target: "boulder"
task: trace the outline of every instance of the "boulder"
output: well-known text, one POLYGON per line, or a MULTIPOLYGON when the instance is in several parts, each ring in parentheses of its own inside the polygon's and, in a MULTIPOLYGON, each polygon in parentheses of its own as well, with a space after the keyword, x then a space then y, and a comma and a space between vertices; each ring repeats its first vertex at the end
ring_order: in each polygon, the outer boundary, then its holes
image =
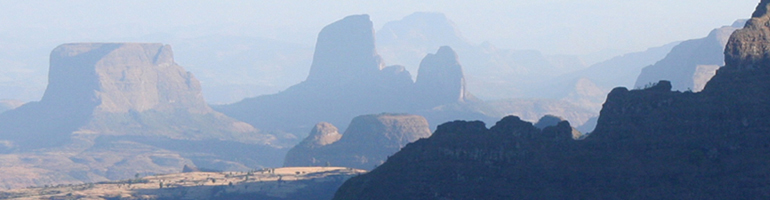
POLYGON ((430 130, 426 119, 416 115, 394 114, 380 114, 376 115, 365 115, 354 118, 341 138, 334 127, 327 123, 319 123, 305 140, 290 150, 286 157, 284 167, 297 166, 324 166, 328 165, 364 169, 371 169, 381 164, 391 155, 399 150, 408 143, 430 136, 430 130), (326 140, 318 138, 326 138, 326 140), (327 143, 322 145, 319 143, 327 143))

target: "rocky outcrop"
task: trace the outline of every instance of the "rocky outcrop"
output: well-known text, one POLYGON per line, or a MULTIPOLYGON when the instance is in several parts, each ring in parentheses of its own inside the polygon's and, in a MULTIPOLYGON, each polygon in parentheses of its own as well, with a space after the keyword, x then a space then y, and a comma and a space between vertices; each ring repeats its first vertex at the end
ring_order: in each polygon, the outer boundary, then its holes
POLYGON ((743 26, 742 19, 730 26, 725 26, 711 31, 707 37, 685 41, 674 47, 667 56, 653 65, 643 68, 636 81, 635 88, 643 88, 648 85, 656 83, 661 80, 667 80, 672 82, 674 90, 683 91, 692 91, 697 92, 702 90, 720 66, 724 64, 723 54, 725 51, 725 46, 731 33, 743 26))
POLYGON ((725 50, 725 63, 729 66, 734 66, 740 69, 753 69, 758 68, 766 63, 770 63, 770 56, 766 52, 770 51, 770 46, 767 42, 766 36, 770 35, 770 31, 767 26, 770 19, 767 15, 768 4, 766 1, 762 1, 757 7, 751 18, 743 29, 738 31, 735 35, 730 38, 729 43, 725 50))
POLYGON ((443 46, 434 54, 428 54, 421 62, 416 81, 415 86, 417 93, 421 99, 425 99, 425 103, 429 105, 440 105, 464 101, 466 97, 465 81, 461 65, 458 60, 457 55, 449 46, 443 46))
POLYGON ((340 140, 342 136, 338 131, 337 127, 327 122, 320 122, 314 127, 306 138, 289 150, 285 157, 283 166, 326 166, 324 162, 315 158, 315 154, 321 149, 340 140))
POLYGON ((407 144, 421 138, 429 137, 431 133, 426 119, 420 116, 414 115, 390 114, 381 114, 377 115, 365 115, 354 118, 341 138, 334 127, 327 123, 319 123, 305 140, 290 150, 286 157, 284 167, 297 166, 338 166, 365 169, 371 169, 385 162, 387 158, 407 144))
POLYGON ((378 52, 387 62, 404 65, 412 72, 419 71, 418 67, 426 55, 435 52, 443 46, 451 46, 454 51, 461 56, 468 90, 485 99, 521 98, 526 97, 543 97, 541 91, 530 92, 526 89, 534 85, 542 84, 554 77, 565 72, 583 67, 584 63, 576 56, 554 56, 546 55, 534 50, 514 50, 498 48, 488 42, 480 44, 474 44, 466 40, 453 22, 442 13, 422 12, 415 12, 399 20, 387 22, 376 33, 378 52))
POLYGON ((369 19, 369 15, 356 15, 346 17, 327 26, 322 29, 318 36, 314 55, 309 75, 306 81, 328 84, 364 79, 368 79, 374 77, 384 66, 382 61, 375 48, 374 31, 372 23, 369 19))
POLYGON ((316 147, 320 147, 331 144, 338 141, 342 136, 338 131, 336 127, 329 123, 325 122, 321 122, 316 125, 305 140, 302 141, 299 145, 313 148, 316 147))
POLYGON ((441 125, 431 137, 408 145, 370 173, 350 179, 336 192, 335 199, 651 199, 663 197, 673 199, 764 199, 770 197, 766 192, 770 182, 764 175, 770 163, 769 156, 770 105, 765 102, 770 96, 770 60, 767 60, 770 28, 766 23, 770 18, 765 12, 770 0, 763 0, 754 15, 742 30, 733 33, 725 51, 726 66, 720 68, 701 93, 671 91, 674 84, 664 80, 642 90, 612 89, 603 107, 595 130, 585 139, 578 141, 570 139, 569 126, 561 123, 554 129, 545 128, 541 133, 533 126, 514 117, 506 117, 488 130, 481 122, 454 122, 441 125))
POLYGON ((429 55, 418 73, 417 84, 413 81, 411 75, 404 66, 396 65, 385 67, 376 51, 372 23, 366 14, 347 17, 331 24, 324 28, 319 35, 311 71, 306 80, 279 93, 249 98, 237 103, 213 107, 219 111, 264 130, 286 132, 302 136, 318 122, 323 121, 340 126, 343 130, 350 119, 365 113, 410 113, 424 115, 431 123, 439 123, 448 118, 468 118, 485 120, 490 118, 477 110, 467 109, 472 95, 465 89, 462 68, 454 51, 449 47, 444 47, 435 54, 429 55), (434 109, 448 104, 453 104, 442 109, 434 109))
POLYGON ((52 51, 49 75, 49 84, 41 101, 28 103, 16 109, 0 114, 0 151, 7 154, 5 165, 0 165, 0 171, 37 174, 19 179, 8 178, 12 173, 0 173, 1 183, 14 187, 27 184, 76 183, 129 178, 138 173, 161 173, 178 172, 185 164, 219 170, 243 170, 268 165, 277 166, 276 159, 266 154, 281 152, 273 143, 277 140, 275 136, 263 133, 246 123, 235 120, 211 109, 202 98, 200 85, 193 75, 174 62, 171 46, 160 44, 132 43, 75 43, 61 45, 52 51), (13 166, 30 166, 24 169, 13 168, 13 166))
POLYGON ((565 120, 560 117, 552 115, 546 115, 542 117, 533 125, 537 128, 542 130, 543 129, 547 127, 554 126, 555 126, 560 122, 565 120))
POLYGON ((396 63, 408 66, 411 71, 417 71, 420 63, 427 54, 435 51, 442 46, 450 46, 457 49, 468 49, 472 46, 462 35, 454 23, 441 13, 421 12, 415 12, 399 20, 387 22, 376 33, 377 44, 379 52, 388 62, 396 63))

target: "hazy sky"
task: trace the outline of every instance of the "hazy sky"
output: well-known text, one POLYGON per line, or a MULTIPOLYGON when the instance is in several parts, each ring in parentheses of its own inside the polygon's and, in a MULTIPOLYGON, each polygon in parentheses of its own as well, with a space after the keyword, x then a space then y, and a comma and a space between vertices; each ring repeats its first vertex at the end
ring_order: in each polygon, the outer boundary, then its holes
POLYGON ((759 0, 582 0, 578 1, 554 0, 500 0, 478 1, 435 0, 415 1, 394 0, 382 1, 343 0, 331 1, 306 0, 294 1, 277 0, 207 1, 134 0, 118 1, 84 0, 57 1, 30 0, 2 0, 0 4, 0 40, 28 40, 41 43, 55 43, 89 41, 119 41, 125 38, 140 38, 147 35, 171 34, 175 37, 193 37, 212 34, 259 36, 307 44, 313 44, 318 31, 324 26, 347 15, 369 13, 378 30, 386 22, 399 19, 416 11, 442 12, 455 22, 466 38, 475 43, 489 41, 500 47, 515 49, 536 49, 548 53, 584 54, 605 49, 640 50, 674 41, 707 36, 708 31, 719 26, 731 24, 736 19, 749 17, 759 0))

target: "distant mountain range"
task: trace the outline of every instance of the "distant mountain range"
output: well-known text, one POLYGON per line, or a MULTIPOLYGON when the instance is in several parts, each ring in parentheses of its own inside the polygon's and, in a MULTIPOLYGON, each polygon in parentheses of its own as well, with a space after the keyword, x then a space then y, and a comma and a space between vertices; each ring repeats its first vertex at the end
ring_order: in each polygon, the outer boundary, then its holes
POLYGON ((405 17, 400 20, 386 23, 377 33, 377 47, 385 61, 404 65, 413 72, 418 62, 429 52, 433 52, 441 46, 451 46, 463 59, 464 71, 467 77, 468 88, 483 99, 495 99, 512 98, 532 96, 524 93, 527 86, 540 81, 549 79, 564 73, 584 68, 586 64, 577 56, 547 56, 535 50, 518 50, 498 49, 488 42, 480 45, 469 44, 452 22, 440 13, 432 13, 418 12, 405 17))
POLYGON ((177 172, 187 165, 218 169, 245 170, 262 166, 279 166, 282 156, 278 155, 277 137, 263 133, 246 123, 235 120, 211 109, 204 101, 199 83, 196 78, 174 62, 173 53, 169 45, 141 43, 74 43, 61 45, 52 51, 49 81, 45 94, 40 101, 27 103, 15 109, 0 114, 0 155, 4 163, 0 166, 0 187, 19 187, 35 185, 92 182, 128 178, 137 173, 162 173, 177 172))
POLYGON ((469 109, 461 109, 477 101, 465 87, 465 78, 456 53, 449 47, 442 47, 437 53, 426 56, 421 64, 417 80, 413 81, 409 72, 402 66, 386 66, 376 51, 372 23, 367 15, 350 16, 329 25, 320 32, 313 60, 308 77, 305 81, 277 94, 254 97, 232 104, 213 107, 228 115, 242 120, 260 128, 270 130, 278 129, 292 133, 305 133, 317 123, 323 121, 335 124, 345 124, 354 117, 362 114, 388 112, 421 114, 427 118, 430 123, 439 123, 443 120, 432 116, 439 115, 445 118, 470 119, 485 119, 485 114, 469 109), (461 105, 459 109, 437 110, 433 108, 448 104, 461 105))
MULTIPOLYGON (((211 48, 215 53, 187 52, 186 56, 211 84, 203 87, 196 77, 177 64, 170 46, 156 43, 75 43, 61 45, 51 52, 48 85, 41 100, 25 103, 14 100, 0 100, 0 169, 0 187, 21 187, 35 185, 89 182, 129 178, 136 173, 163 173, 176 172, 186 166, 218 170, 246 170, 263 167, 337 164, 368 169, 380 164, 405 144, 430 135, 430 130, 447 121, 476 120, 492 123, 494 119, 513 114, 525 121, 535 122, 547 115, 568 121, 557 125, 577 138, 584 136, 570 125, 579 126, 582 132, 592 131, 599 110, 610 87, 627 83, 634 72, 668 54, 659 64, 702 50, 713 53, 714 48, 684 48, 692 41, 671 44, 621 56, 587 67, 578 56, 548 56, 536 51, 498 49, 488 43, 471 46, 444 15, 435 13, 416 13, 401 20, 388 23, 377 33, 367 15, 348 16, 321 29, 313 53, 306 46, 261 39, 229 37, 202 37, 181 43, 186 48, 211 48), (388 115, 370 115, 379 120, 362 120, 359 116, 374 113, 409 113, 390 118, 408 118, 409 131, 362 129, 360 127, 407 127, 382 122, 388 115), (273 94, 250 97, 234 103, 210 107, 204 100, 206 87, 219 93, 209 93, 218 102, 226 102, 264 92, 274 92, 285 86, 289 88, 273 94), (379 50, 391 59, 411 65, 387 65, 379 50), (291 146, 299 142, 310 130, 314 130, 310 135, 282 160, 291 146), (366 143, 378 151, 364 152, 359 144, 366 143), (346 134, 331 131, 332 124, 339 126, 346 134), (485 101, 476 97, 477 92, 488 98, 503 98, 485 101), (338 155, 350 151, 360 151, 353 154, 338 155), (311 55, 312 59, 295 59, 311 55)), ((710 42, 733 31, 724 27, 703 40, 710 42)))
POLYGON ((672 82, 674 90, 683 91, 701 91, 709 80, 714 76, 718 68, 724 65, 724 60, 721 58, 724 53, 724 48, 731 34, 736 30, 744 26, 746 20, 738 20, 731 26, 726 26, 713 30, 707 37, 685 41, 674 47, 666 57, 652 65, 644 68, 635 83, 634 88, 643 88, 662 80, 667 80, 672 82))

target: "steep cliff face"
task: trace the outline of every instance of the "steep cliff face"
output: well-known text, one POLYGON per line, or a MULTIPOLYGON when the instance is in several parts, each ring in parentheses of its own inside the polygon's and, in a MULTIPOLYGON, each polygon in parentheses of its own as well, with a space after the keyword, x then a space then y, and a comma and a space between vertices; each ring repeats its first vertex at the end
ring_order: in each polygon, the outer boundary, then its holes
POLYGON ((379 52, 386 61, 399 64, 406 65, 410 71, 417 71, 422 60, 428 53, 433 52, 442 46, 450 46, 457 49, 469 49, 473 46, 464 38, 455 24, 442 13, 417 12, 409 15, 400 20, 392 21, 385 23, 376 33, 377 44, 379 52))
POLYGON ((498 48, 488 42, 480 44, 474 44, 465 39, 452 20, 442 13, 422 12, 415 12, 401 19, 385 23, 376 33, 378 52, 389 63, 405 65, 412 72, 419 71, 420 62, 428 55, 435 52, 443 46, 449 46, 461 56, 468 90, 481 98, 490 99, 536 97, 540 98, 545 97, 542 91, 531 91, 527 89, 533 85, 541 85, 549 83, 551 79, 561 74, 584 67, 585 63, 576 56, 558 56, 544 55, 540 52, 532 50, 515 50, 498 48))
MULTIPOLYGON (((538 162, 537 166, 530 166, 523 162, 542 157, 559 156, 549 149, 558 148, 569 152, 565 145, 574 142, 570 139, 571 129, 567 121, 540 131, 528 122, 521 121, 518 117, 506 117, 488 130, 483 122, 476 121, 472 122, 458 121, 441 124, 430 138, 422 139, 408 145, 391 157, 383 164, 367 174, 352 178, 343 184, 337 192, 334 199, 515 199, 522 191, 535 190, 548 190, 547 185, 539 184, 537 180, 525 180, 536 177, 546 183, 549 177, 541 177, 543 171, 555 170, 551 168, 540 168, 549 161, 538 162)), ((560 197, 553 195, 543 197, 544 199, 560 197)), ((562 187, 552 187, 557 189, 562 187)))
POLYGON ((303 135, 318 122, 324 121, 344 127, 350 119, 365 113, 408 113, 421 114, 427 112, 432 114, 423 115, 430 121, 439 123, 445 117, 472 116, 475 120, 479 116, 486 117, 481 112, 469 110, 447 109, 436 111, 431 109, 448 104, 465 104, 469 98, 469 94, 466 90, 461 66, 455 53, 450 47, 443 47, 435 54, 429 55, 419 70, 417 83, 413 82, 411 74, 402 65, 385 66, 376 51, 372 23, 367 15, 357 15, 344 18, 325 27, 319 34, 310 74, 305 81, 276 94, 249 98, 237 103, 214 107, 219 111, 265 130, 278 130, 303 135))
POLYGON ((340 140, 343 135, 339 133, 337 128, 331 124, 326 122, 322 122, 317 124, 306 138, 289 150, 285 157, 283 166, 325 166, 327 161, 322 161, 315 158, 315 154, 321 149, 340 140))
POLYGON ((382 164, 387 158, 407 144, 422 138, 427 138, 431 134, 427 120, 421 116, 413 115, 389 114, 381 114, 377 115, 365 115, 354 118, 340 139, 335 127, 333 133, 319 134, 319 129, 326 129, 326 132, 333 132, 329 124, 319 124, 303 142, 291 149, 287 155, 284 163, 284 167, 297 166, 323 166, 327 165, 366 169, 372 169, 376 166, 382 164))
POLYGON ((372 23, 369 19, 369 15, 355 15, 346 17, 323 28, 319 34, 317 41, 309 76, 305 81, 329 84, 372 78, 384 67, 383 63, 375 48, 374 31, 372 23))
POLYGON ((736 32, 730 39, 725 51, 725 62, 727 66, 733 66, 739 69, 752 69, 759 68, 763 65, 770 63, 770 55, 765 54, 770 50, 770 44, 768 44, 766 36, 770 35, 770 31, 767 24, 770 20, 770 16, 768 16, 768 1, 761 1, 752 15, 752 18, 748 21, 743 29, 736 32))
POLYGON ((136 173, 163 173, 176 172, 186 165, 223 170, 247 169, 266 165, 277 166, 281 157, 269 156, 281 151, 272 144, 277 137, 260 132, 249 124, 235 120, 211 109, 202 98, 200 85, 194 76, 175 63, 171 46, 160 44, 126 43, 77 43, 61 45, 52 51, 49 76, 49 85, 41 101, 28 103, 18 108, 0 114, 0 152, 5 164, 0 166, 0 186, 15 187, 39 184, 90 182, 132 177, 136 173), (29 166, 21 169, 15 166, 29 166))
POLYGON ((266 142, 251 125, 232 119, 212 110, 202 98, 200 83, 192 75, 174 62, 170 45, 133 43, 77 43, 61 45, 52 51, 49 78, 49 86, 39 104, 52 113, 62 112, 61 116, 72 115, 66 113, 80 113, 76 117, 83 122, 74 125, 77 131, 114 135, 146 135, 163 136, 178 139, 245 139, 252 143, 262 143, 266 142))
POLYGON ((465 101, 466 95, 466 86, 462 68, 458 60, 457 55, 449 46, 443 46, 434 54, 428 54, 421 62, 417 77, 415 84, 415 88, 419 99, 426 99, 425 105, 442 105, 450 103, 461 102, 465 101))
POLYGON ((724 64, 723 54, 725 50, 725 46, 732 32, 742 27, 743 23, 740 20, 731 26, 725 26, 711 31, 707 37, 685 41, 674 47, 667 56, 653 65, 643 68, 636 81, 635 88, 642 88, 650 84, 654 84, 661 80, 667 80, 671 82, 674 90, 683 91, 701 91, 719 67, 724 64))
POLYGON ((643 90, 632 90, 617 88, 610 92, 601 112, 596 129, 584 140, 570 140, 568 127, 560 124, 554 129, 545 129, 541 132, 531 125, 507 117, 488 130, 479 122, 455 122, 444 124, 430 137, 408 145, 380 167, 367 174, 349 180, 337 192, 335 199, 645 199, 661 198, 682 199, 764 199, 770 197, 765 191, 770 185, 765 175, 770 164, 769 155, 770 106, 765 102, 770 96, 770 67, 768 34, 770 29, 766 23, 770 18, 765 12, 770 1, 763 0, 755 13, 743 29, 732 34, 725 51, 726 66, 720 68, 701 93, 671 91, 674 85, 667 81, 661 81, 643 90))
POLYGON ((124 113, 130 110, 141 112, 148 110, 171 110, 175 107, 187 109, 192 112, 200 113, 211 112, 203 100, 199 83, 193 76, 175 63, 173 59, 173 53, 169 45, 132 43, 124 44, 112 43, 77 43, 60 45, 51 54, 51 68, 49 74, 49 86, 41 101, 45 103, 50 102, 70 102, 74 104, 80 104, 87 101, 94 101, 98 104, 97 112, 124 113), (84 99, 80 101, 70 101, 79 98, 84 99))

